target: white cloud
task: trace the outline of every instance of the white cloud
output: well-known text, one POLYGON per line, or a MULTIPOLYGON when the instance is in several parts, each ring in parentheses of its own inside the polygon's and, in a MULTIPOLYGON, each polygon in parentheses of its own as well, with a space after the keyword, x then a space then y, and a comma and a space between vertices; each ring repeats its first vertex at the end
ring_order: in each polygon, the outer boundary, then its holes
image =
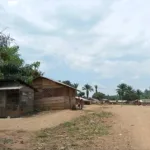
POLYGON ((125 83, 125 80, 122 79, 120 82, 121 83, 125 83))
POLYGON ((138 75, 136 75, 132 78, 136 80, 140 78, 140 76, 138 75))
POLYGON ((3 17, 3 26, 9 26, 9 30, 16 39, 17 43, 22 47, 28 47, 37 51, 40 56, 54 56, 64 63, 65 63, 75 70, 85 70, 93 72, 104 78, 112 78, 116 77, 126 79, 127 78, 138 79, 143 76, 150 75, 150 70, 146 67, 150 65, 150 60, 148 57, 150 54, 150 33, 149 26, 150 22, 149 17, 150 11, 149 6, 150 2, 147 0, 143 1, 139 0, 105 0, 107 1, 97 0, 94 1, 90 0, 78 0, 74 1, 66 0, 60 0, 56 1, 52 0, 47 1, 35 0, 13 0, 12 2, 9 0, 9 3, 14 5, 8 6, 4 5, 5 11, 1 16, 5 14, 8 17, 3 17), (17 21, 17 16, 28 22, 28 25, 33 25, 32 31, 37 28, 38 34, 34 34, 27 29, 29 27, 14 26, 17 21))
POLYGON ((13 6, 17 5, 18 1, 19 0, 8 0, 8 4, 9 6, 13 6))

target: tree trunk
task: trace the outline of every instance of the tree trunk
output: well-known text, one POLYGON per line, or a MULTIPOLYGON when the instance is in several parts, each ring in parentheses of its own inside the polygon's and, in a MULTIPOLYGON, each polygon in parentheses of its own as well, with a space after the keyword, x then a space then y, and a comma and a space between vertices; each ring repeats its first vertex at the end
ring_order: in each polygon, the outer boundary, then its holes
POLYGON ((88 100, 89 97, 89 91, 87 89, 86 94, 88 100))

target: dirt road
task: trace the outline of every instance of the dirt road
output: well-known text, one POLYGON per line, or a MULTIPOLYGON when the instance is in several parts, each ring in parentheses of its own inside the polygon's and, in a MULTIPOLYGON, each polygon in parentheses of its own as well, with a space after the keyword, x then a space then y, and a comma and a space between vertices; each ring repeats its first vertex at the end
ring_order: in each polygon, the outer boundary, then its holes
POLYGON ((47 113, 41 115, 41 114, 26 118, 20 118, 4 119, 0 119, 0 130, 19 130, 32 131, 36 131, 41 129, 53 127, 58 125, 63 122, 68 121, 76 117, 77 117, 83 113, 80 111, 63 110, 61 111, 60 111, 52 113, 51 112, 47 113))
MULTIPOLYGON (((36 131, 41 129, 53 127, 59 125, 59 124, 64 122, 69 121, 85 113, 81 110, 76 111, 68 110, 61 110, 63 111, 53 112, 48 112, 44 114, 40 114, 30 117, 24 118, 20 118, 4 119, 0 119, 0 131, 6 130, 7 131, 19 130, 30 131, 36 131)), ((89 110, 95 110, 95 109, 100 107, 96 105, 92 105, 89 107, 85 107, 85 110, 91 109, 89 110)))
MULTIPOLYGON (((103 141, 99 140, 99 138, 97 142, 100 143, 101 147, 104 150, 110 150, 108 149, 117 150, 150 150, 150 106, 119 106, 111 105, 107 106, 89 105, 91 106, 86 106, 85 110, 99 111, 102 110, 108 111, 113 113, 114 115, 114 119, 111 125, 112 125, 113 129, 111 134, 108 136, 104 137, 103 141)), ((7 119, 0 119, 0 137, 5 137, 10 138, 12 135, 12 138, 16 136, 20 136, 16 139, 20 139, 20 137, 24 137, 23 140, 26 141, 25 132, 20 132, 20 130, 24 130, 30 132, 26 133, 28 138, 29 138, 29 133, 33 133, 31 131, 37 131, 44 128, 48 128, 56 126, 64 122, 69 121, 84 114, 86 112, 78 110, 80 111, 62 110, 64 111, 60 111, 52 113, 51 112, 44 114, 36 115, 32 117, 25 118, 7 119), (19 130, 17 133, 16 130, 19 130)), ((17 144, 17 146, 20 145, 21 144, 17 144)), ((22 143, 21 146, 23 146, 22 143)))
MULTIPOLYGON (((128 139, 131 145, 131 150, 150 150, 150 106, 112 106, 111 109, 108 110, 111 111, 117 116, 118 120, 118 126, 121 132, 121 129, 123 129, 127 131, 129 136, 128 139)), ((125 133, 120 133, 120 135, 124 136, 124 134, 125 133)), ((126 133, 125 136, 127 135, 126 133)))

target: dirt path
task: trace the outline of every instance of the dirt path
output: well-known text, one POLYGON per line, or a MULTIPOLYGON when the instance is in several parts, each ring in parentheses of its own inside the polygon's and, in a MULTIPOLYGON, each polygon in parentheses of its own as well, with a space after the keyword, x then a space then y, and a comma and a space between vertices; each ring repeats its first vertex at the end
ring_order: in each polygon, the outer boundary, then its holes
MULTIPOLYGON (((131 150, 150 150, 150 113, 150 107, 148 106, 112 106, 111 109, 108 110, 111 111, 119 117, 116 118, 120 119, 118 121, 118 126, 121 132, 121 129, 128 131, 128 137, 126 138, 130 138, 131 150)), ((124 136, 124 134, 125 133, 120 133, 120 135, 124 136)), ((126 134, 125 135, 126 137, 126 134)))
MULTIPOLYGON (((104 146, 103 150, 110 150, 108 149, 117 150, 150 150, 150 106, 115 106, 111 105, 107 106, 89 105, 91 106, 86 106, 85 110, 90 111, 88 110, 97 111, 103 110, 111 112, 114 114, 114 119, 112 123, 112 127, 114 128, 109 136, 104 137, 104 141, 98 141, 98 143, 101 142, 101 146, 104 146)), ((56 126, 64 122, 69 121, 84 114, 86 112, 84 111, 78 111, 64 110, 58 112, 42 114, 31 117, 26 118, 6 119, 0 119, 0 137, 3 137, 10 138, 10 136, 15 137, 14 134, 16 134, 16 136, 21 136, 18 139, 26 134, 28 138, 28 134, 33 132, 28 132, 28 133, 20 131, 20 130, 31 131, 36 131, 44 128, 48 128, 56 126), (2 131, 7 130, 4 132, 2 131), (17 132, 15 131, 18 130, 17 132)), ((22 144, 18 144, 19 146, 23 146, 22 144)), ((23 139, 25 141, 26 141, 24 137, 23 139)), ((18 143, 20 142, 19 140, 18 143)))
POLYGON ((67 121, 68 121, 82 114, 82 113, 83 112, 79 111, 77 111, 65 110, 61 111, 53 113, 47 113, 43 115, 38 115, 31 117, 26 118, 22 118, 4 119, 0 119, 0 130, 17 130, 34 131, 39 130, 45 128, 56 126, 61 123, 67 121))
MULTIPOLYGON (((60 124, 61 123, 68 121, 81 115, 84 114, 84 111, 79 111, 81 110, 76 111, 68 110, 63 110, 61 111, 60 111, 52 113, 51 112, 44 114, 41 115, 41 114, 26 118, 22 118, 4 119, 0 119, 0 131, 7 130, 19 130, 32 131, 36 131, 44 128, 48 128, 56 126, 60 124)), ((100 108, 96 105, 85 106, 85 110, 95 110, 96 108, 100 108)))

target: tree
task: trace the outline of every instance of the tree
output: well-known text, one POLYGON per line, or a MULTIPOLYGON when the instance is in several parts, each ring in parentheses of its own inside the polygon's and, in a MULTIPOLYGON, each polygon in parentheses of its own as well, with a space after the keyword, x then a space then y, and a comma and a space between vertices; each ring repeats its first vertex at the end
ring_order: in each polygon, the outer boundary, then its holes
POLYGON ((93 90, 92 86, 88 84, 85 84, 83 88, 81 89, 86 91, 86 96, 88 100, 89 97, 89 92, 92 92, 93 90))
POLYGON ((13 44, 14 40, 15 39, 10 38, 10 36, 5 35, 1 33, 0 34, 0 77, 1 79, 5 78, 7 79, 9 78, 20 79, 26 82, 27 83, 31 83, 33 79, 39 76, 42 76, 43 74, 43 73, 39 71, 40 62, 35 62, 31 64, 25 64, 24 60, 20 57, 19 50, 19 46, 13 44))
POLYGON ((117 87, 117 90, 116 90, 121 100, 122 100, 125 94, 127 88, 127 84, 121 83, 123 84, 119 84, 117 87))
POLYGON ((24 81, 30 84, 31 82, 32 84, 32 80, 35 78, 40 77, 38 76, 43 76, 43 73, 40 71, 39 70, 40 62, 35 62, 31 64, 27 64, 20 69, 20 73, 21 77, 20 78, 24 81))
POLYGON ((121 84, 117 86, 118 88, 117 87, 117 92, 120 97, 122 100, 126 100, 130 101, 138 99, 139 97, 136 90, 134 90, 132 86, 128 85, 123 83, 124 84, 121 84))
POLYGON ((104 98, 105 98, 105 94, 104 94, 100 92, 96 92, 98 93, 94 93, 92 97, 96 99, 101 100, 104 98))
POLYGON ((78 88, 79 84, 78 83, 75 83, 71 85, 76 89, 78 88))
POLYGON ((74 83, 73 85, 72 83, 72 88, 73 86, 76 90, 76 95, 79 95, 77 93, 77 89, 79 85, 78 83, 74 83))
POLYGON ((138 99, 138 96, 136 92, 131 86, 127 86, 124 97, 122 98, 129 101, 138 99))
POLYGON ((79 97, 84 97, 85 96, 85 92, 79 91, 80 92, 76 95, 79 97))
POLYGON ((131 101, 134 100, 138 99, 138 95, 137 95, 136 91, 131 91, 133 92, 127 93, 125 94, 124 99, 125 100, 131 101))
POLYGON ((97 85, 93 86, 95 87, 95 91, 97 94, 98 90, 98 86, 97 85))
POLYGON ((124 92, 133 92, 134 89, 130 86, 128 84, 126 87, 126 91, 124 92))
POLYGON ((118 95, 106 95, 105 98, 109 100, 118 100, 118 95))
POLYGON ((77 89, 79 85, 78 83, 72 83, 71 81, 67 80, 63 81, 59 80, 59 82, 61 82, 74 88, 77 89))
POLYGON ((61 82, 67 85, 72 86, 72 83, 68 80, 64 81, 61 82))
POLYGON ((136 92, 138 96, 139 100, 141 98, 142 92, 142 91, 138 89, 136 92))

